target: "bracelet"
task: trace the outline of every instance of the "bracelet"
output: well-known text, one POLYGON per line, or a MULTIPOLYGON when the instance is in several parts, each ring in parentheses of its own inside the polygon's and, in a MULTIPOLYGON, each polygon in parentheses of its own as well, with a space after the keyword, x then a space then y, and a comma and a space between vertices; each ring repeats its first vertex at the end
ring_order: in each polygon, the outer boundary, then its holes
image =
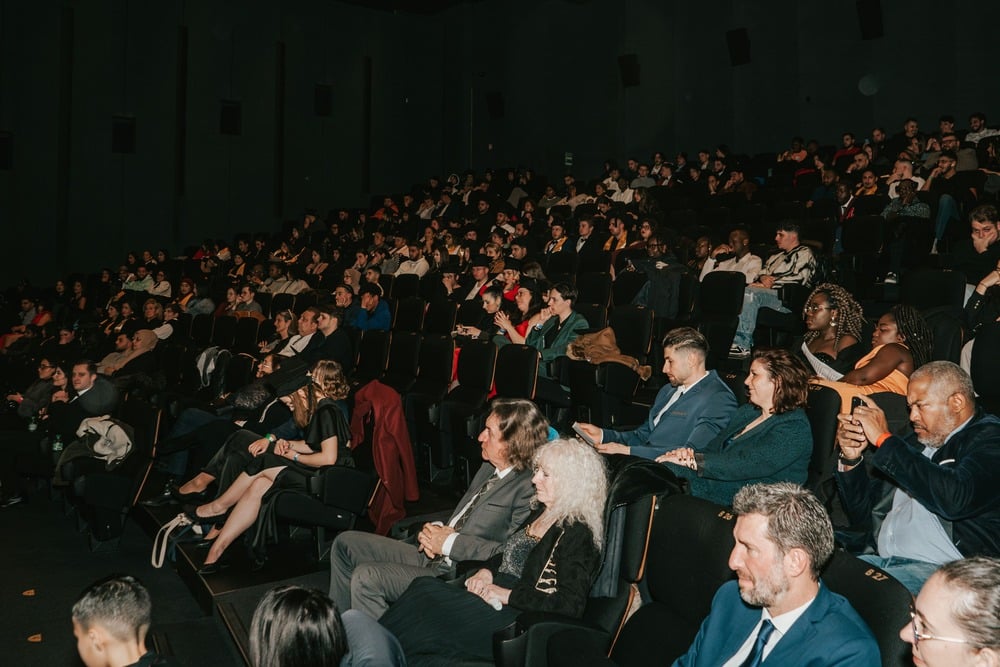
POLYGON ((881 447, 886 440, 893 435, 889 432, 884 432, 877 438, 873 444, 876 448, 881 447))
POLYGON ((300 453, 296 452, 293 457, 293 462, 298 462, 299 458, 299 454, 300 453))
POLYGON ((277 438, 271 433, 266 433, 265 438, 269 443, 273 444, 276 442, 277 438))
POLYGON ((838 454, 838 458, 842 465, 846 467, 853 467, 861 463, 864 459, 863 453, 857 457, 852 459, 848 458, 843 455, 842 449, 838 454))

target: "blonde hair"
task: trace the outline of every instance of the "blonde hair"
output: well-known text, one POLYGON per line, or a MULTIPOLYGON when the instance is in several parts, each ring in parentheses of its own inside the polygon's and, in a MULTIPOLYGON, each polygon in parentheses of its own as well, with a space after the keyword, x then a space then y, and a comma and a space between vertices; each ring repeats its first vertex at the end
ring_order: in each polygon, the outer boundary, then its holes
POLYGON ((590 529, 596 547, 600 550, 603 540, 604 518, 608 482, 604 460, 594 449, 574 439, 558 439, 546 443, 539 448, 535 458, 535 466, 542 469, 549 477, 553 500, 546 508, 557 524, 562 525, 574 522, 582 523, 590 529))

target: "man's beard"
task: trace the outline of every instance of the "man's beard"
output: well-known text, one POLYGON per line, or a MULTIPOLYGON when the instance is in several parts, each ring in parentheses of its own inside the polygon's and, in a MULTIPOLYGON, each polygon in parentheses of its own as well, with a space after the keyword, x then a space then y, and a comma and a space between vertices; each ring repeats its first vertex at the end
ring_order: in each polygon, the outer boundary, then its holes
POLYGON ((740 591, 741 598, 750 605, 758 607, 768 607, 774 604, 789 588, 789 583, 781 568, 781 563, 777 561, 765 578, 756 578, 752 588, 745 590, 741 586, 740 591))

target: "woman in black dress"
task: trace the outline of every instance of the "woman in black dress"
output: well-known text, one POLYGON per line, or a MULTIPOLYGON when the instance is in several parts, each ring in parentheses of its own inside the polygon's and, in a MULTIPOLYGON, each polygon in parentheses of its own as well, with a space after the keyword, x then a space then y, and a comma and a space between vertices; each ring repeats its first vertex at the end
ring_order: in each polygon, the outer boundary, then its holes
POLYGON ((381 618, 379 622, 396 635, 403 647, 409 665, 438 665, 469 660, 492 660, 492 633, 510 623, 526 610, 550 612, 580 618, 600 562, 607 483, 603 458, 593 449, 576 440, 556 440, 543 445, 536 454, 534 478, 537 506, 526 523, 505 542, 502 551, 458 586, 430 576, 416 579, 402 596, 381 618))
POLYGON ((311 372, 311 382, 288 397, 294 420, 304 434, 303 440, 288 440, 269 434, 252 444, 249 451, 254 457, 228 489, 212 502, 191 509, 187 512, 195 522, 203 523, 229 515, 213 542, 200 574, 212 574, 220 568, 219 559, 229 545, 255 523, 266 495, 274 489, 307 489, 308 480, 318 469, 334 465, 351 465, 350 429, 343 411, 335 402, 347 396, 349 389, 339 363, 325 360, 317 363, 311 372))

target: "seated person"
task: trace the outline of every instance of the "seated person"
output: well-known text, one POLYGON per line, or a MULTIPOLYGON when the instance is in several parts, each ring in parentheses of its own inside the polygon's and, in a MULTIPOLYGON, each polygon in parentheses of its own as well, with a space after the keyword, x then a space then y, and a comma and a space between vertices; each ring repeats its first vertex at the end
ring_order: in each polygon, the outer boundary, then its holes
POLYGON ((484 461, 465 494, 446 522, 434 521, 423 524, 415 541, 399 541, 361 531, 346 531, 336 536, 331 551, 331 597, 339 609, 358 609, 377 619, 401 595, 415 578, 455 574, 454 560, 486 560, 497 554, 503 543, 529 515, 531 494, 531 465, 536 451, 548 438, 548 423, 534 402, 522 399, 496 399, 491 404, 484 431, 479 436, 484 461))
POLYGON ((965 667, 1000 664, 1000 628, 996 619, 1000 617, 1000 561, 990 558, 974 557, 948 563, 937 569, 924 585, 912 605, 910 622, 900 629, 899 636, 911 645, 914 664, 930 667, 965 667))
POLYGON ((16 411, 18 416, 27 419, 35 416, 49 404, 53 389, 53 376, 58 367, 52 360, 41 358, 37 366, 37 378, 27 388, 20 392, 12 392, 6 396, 6 400, 17 405, 16 411))
POLYGON ((749 392, 749 401, 737 409, 728 425, 701 452, 685 446, 656 457, 658 462, 667 463, 676 474, 690 481, 692 495, 705 498, 720 505, 730 505, 735 494, 747 484, 780 482, 805 483, 813 447, 811 426, 805 412, 807 406, 809 371, 799 359, 784 349, 757 351, 745 382, 749 392))
POLYGON ((476 326, 466 325, 456 325, 456 333, 476 339, 482 338, 487 339, 498 333, 499 327, 495 322, 498 313, 502 312, 504 304, 504 296, 501 286, 495 285, 485 290, 482 296, 482 304, 483 312, 476 326))
POLYGON ((710 610, 688 652, 673 663, 674 667, 717 667, 721 665, 795 665, 877 667, 881 665, 879 646, 867 625, 844 597, 830 591, 820 580, 820 573, 834 550, 833 528, 825 509, 812 493, 793 483, 749 485, 734 497, 733 507, 738 516, 734 530, 736 543, 728 561, 738 578, 723 585, 715 596, 710 610))
POLYGON ((77 648, 80 658, 87 667, 123 667, 169 665, 167 661, 146 648, 145 639, 151 623, 151 600, 148 590, 132 576, 118 575, 93 584, 81 595, 72 608, 73 631, 77 641, 77 648))
POLYGON ((806 329, 801 348, 802 355, 819 377, 831 380, 838 380, 853 367, 863 352, 859 343, 864 322, 862 307, 843 287, 833 283, 823 283, 814 289, 806 301, 803 313, 806 329))
POLYGON ((129 357, 132 350, 132 341, 130 336, 125 333, 119 333, 116 337, 114 343, 114 350, 108 354, 97 363, 97 369, 100 374, 109 375, 117 368, 124 364, 129 357))
POLYGON ((630 454, 652 460, 672 449, 687 447, 700 452, 729 423, 737 406, 735 396, 714 370, 708 371, 705 366, 708 344, 703 334, 692 328, 683 327, 668 331, 662 342, 664 353, 664 372, 669 382, 658 392, 645 424, 629 431, 603 429, 595 425, 583 423, 578 425, 597 446, 598 451, 607 454, 630 454))
POLYGON ((158 339, 150 329, 139 329, 132 337, 131 350, 115 364, 105 366, 105 373, 112 377, 126 377, 141 373, 148 374, 155 372, 157 368, 155 356, 149 354, 157 347, 158 339))
POLYGON ((762 267, 762 259, 750 252, 750 240, 749 233, 744 229, 738 228, 731 231, 728 237, 728 243, 720 245, 711 250, 710 256, 706 258, 700 272, 700 280, 704 280, 707 274, 714 271, 738 271, 745 274, 747 284, 753 283, 757 278, 762 267))
POLYGON ((570 406, 568 391, 555 377, 552 364, 558 357, 565 357, 569 343, 578 337, 589 325, 585 317, 572 309, 578 294, 576 288, 566 283, 557 283, 550 288, 547 301, 548 307, 539 311, 537 323, 528 330, 525 344, 539 350, 541 354, 536 391, 536 400, 560 407, 570 406))
POLYGON ((537 316, 544 307, 540 285, 535 279, 525 278, 520 282, 515 299, 516 310, 515 314, 509 314, 503 309, 498 310, 494 317, 494 324, 499 328, 499 333, 494 339, 498 345, 509 343, 524 344, 528 330, 538 322, 537 316))
MULTIPOLYGON (((320 361, 311 372, 309 384, 291 395, 291 407, 296 424, 302 429, 304 436, 301 440, 289 440, 271 435, 264 444, 257 441, 250 451, 254 458, 228 488, 214 501, 190 509, 187 513, 195 524, 226 520, 214 539, 199 574, 215 574, 225 566, 220 560, 228 546, 256 522, 261 509, 278 491, 286 489, 307 490, 308 480, 318 468, 335 465, 353 465, 349 444, 351 434, 345 415, 335 402, 348 396, 349 387, 339 365, 331 361, 320 361)), ((261 525, 252 540, 255 547, 263 546, 260 541, 277 531, 273 525, 261 525)), ((276 520, 272 516, 264 522, 271 524, 276 520)))
POLYGON ((458 586, 430 577, 418 578, 380 620, 400 641, 409 665, 457 664, 467 660, 492 660, 492 634, 515 620, 524 611, 545 611, 579 619, 583 613, 589 591, 601 560, 607 481, 603 459, 594 450, 575 440, 556 440, 543 445, 536 454, 533 480, 537 507, 519 529, 507 539, 500 552, 458 586))
POLYGON ((267 592, 255 608, 249 632, 250 660, 251 667, 296 667, 310 665, 338 665, 342 667, 404 667, 405 661, 398 640, 371 618, 361 612, 350 610, 340 614, 330 599, 320 591, 289 585, 275 588, 267 592))
POLYGON ((360 297, 360 308, 355 312, 353 320, 349 322, 350 326, 360 331, 376 330, 387 331, 391 328, 391 315, 389 307, 382 299, 383 294, 382 289, 377 282, 366 282, 359 287, 358 293, 360 297))
POLYGON ((913 433, 903 437, 891 435, 885 415, 867 396, 860 397, 864 404, 838 416, 837 443, 840 449, 840 462, 835 476, 844 507, 853 528, 862 532, 857 550, 877 546, 877 553, 859 556, 889 573, 915 594, 939 564, 970 556, 1000 556, 1000 430, 1000 418, 978 411, 971 379, 957 365, 946 361, 932 361, 915 370, 908 381, 907 396, 913 433))
POLYGON ((739 324, 730 353, 732 357, 743 358, 749 357, 749 351, 752 345, 758 310, 764 306, 781 312, 789 312, 780 299, 776 288, 789 284, 808 285, 816 268, 816 260, 810 248, 800 243, 798 224, 792 221, 785 221, 778 224, 775 240, 780 251, 767 260, 756 282, 749 284, 745 290, 743 307, 739 317, 739 324))
POLYGON ((850 412, 851 397, 861 394, 868 395, 881 392, 891 392, 906 396, 909 378, 915 369, 930 360, 932 349, 932 333, 917 310, 904 304, 898 304, 879 319, 872 337, 872 350, 857 362, 854 369, 844 375, 837 382, 818 378, 817 383, 835 389, 842 397, 842 412, 850 412))

